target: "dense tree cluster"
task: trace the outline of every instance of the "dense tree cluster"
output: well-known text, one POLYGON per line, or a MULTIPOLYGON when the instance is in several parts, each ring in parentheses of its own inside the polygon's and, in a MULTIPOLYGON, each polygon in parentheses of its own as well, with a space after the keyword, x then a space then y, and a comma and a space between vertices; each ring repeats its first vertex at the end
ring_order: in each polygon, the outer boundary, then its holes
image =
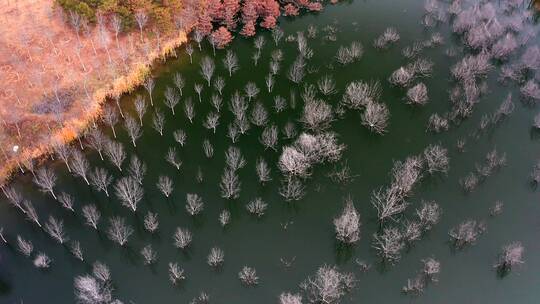
POLYGON ((82 26, 86 26, 90 23, 106 24, 104 20, 108 19, 107 26, 111 28, 115 35, 117 42, 119 34, 135 29, 139 29, 141 41, 143 40, 143 30, 151 29, 159 35, 159 32, 168 33, 177 30, 187 30, 194 29, 194 40, 201 41, 204 37, 208 38, 213 47, 224 48, 233 38, 232 32, 237 32, 241 35, 248 37, 254 36, 257 28, 272 29, 276 27, 278 18, 282 15, 298 15, 300 10, 309 11, 319 11, 323 8, 319 1, 301 0, 288 1, 284 4, 275 0, 215 0, 201 1, 193 0, 183 1, 177 0, 161 1, 149 0, 127 1, 85 0, 57 0, 54 2, 67 12, 67 22, 71 24, 78 34, 82 26))
MULTIPOLYGON (((144 265, 156 266, 163 257, 150 241, 140 244, 131 240, 135 232, 157 237, 167 232, 168 246, 180 249, 185 256, 198 250, 197 226, 212 213, 215 199, 205 191, 217 190, 222 199, 232 201, 214 213, 213 224, 226 232, 238 217, 234 203, 241 202, 240 210, 253 216, 259 224, 273 212, 274 199, 241 188, 253 181, 242 179, 249 174, 265 190, 279 183, 277 191, 287 202, 301 200, 310 187, 309 179, 322 164, 333 163, 335 167, 327 176, 343 185, 355 177, 346 160, 340 162, 346 151, 340 136, 332 127, 352 109, 359 117, 359 123, 378 135, 388 132, 391 105, 381 102, 382 84, 375 80, 356 80, 343 84, 338 73, 312 76, 322 68, 335 69, 360 61, 365 51, 362 43, 356 41, 337 47, 331 53, 327 67, 314 66, 313 58, 317 50, 309 42, 319 35, 323 41, 335 41, 337 28, 330 25, 322 29, 312 26, 306 31, 288 35, 275 24, 279 15, 297 15, 300 10, 321 10, 320 3, 302 0, 282 2, 256 0, 242 1, 230 0, 188 1, 177 7, 176 1, 140 1, 133 2, 57 0, 69 13, 72 24, 93 21, 111 28, 116 35, 135 27, 140 34, 149 28, 163 29, 193 26, 193 41, 184 50, 196 72, 191 75, 174 74, 171 84, 163 85, 151 77, 147 78, 140 91, 127 106, 118 99, 104 107, 101 119, 107 129, 91 125, 74 145, 55 145, 52 156, 72 176, 99 197, 118 203, 132 216, 111 214, 100 201, 80 202, 71 189, 61 189, 61 175, 51 166, 28 163, 20 167, 31 172, 33 182, 43 194, 93 233, 105 234, 110 241, 131 252, 132 246, 139 245, 135 252, 144 265), (179 200, 192 223, 184 223, 170 231, 158 221, 164 218, 147 203, 156 197, 173 210, 179 200), (257 25, 271 30, 271 41, 266 35, 253 38, 252 57, 239 56, 232 50, 221 51, 233 38, 232 31, 244 36, 254 36, 257 25), (243 60, 269 73, 240 84, 235 78, 243 60), (222 174, 215 178, 202 163, 193 163, 194 155, 187 155, 185 146, 195 145, 203 161, 222 164, 222 174), (147 135, 170 142, 161 153, 142 159, 147 135), (147 174, 146 162, 156 160, 167 165, 163 172, 147 174), (205 186, 204 190, 183 189, 185 176, 205 186), (241 144, 247 136, 250 144, 260 145, 262 153, 254 155, 241 144), (294 46, 294 56, 290 57, 279 47, 283 40, 294 46), (285 94, 276 94, 283 79, 292 88, 285 94), (187 124, 181 129, 171 130, 171 117, 187 124), (208 42, 213 52, 202 53, 208 42), (199 127, 203 136, 191 131, 199 127), (94 158, 103 163, 93 167, 94 158), (93 159, 87 147, 97 153, 93 159)), ((531 38, 520 32, 527 20, 516 13, 511 1, 504 5, 504 19, 489 1, 467 6, 458 1, 427 0, 423 24, 430 29, 435 23, 450 22, 454 31, 468 48, 461 50, 447 50, 447 55, 458 56, 450 71, 453 87, 449 93, 451 108, 447 113, 432 113, 427 120, 427 130, 436 133, 449 130, 450 126, 471 115, 473 107, 488 90, 486 78, 501 64, 501 78, 519 83, 519 95, 528 102, 540 100, 540 87, 533 75, 540 66, 540 48, 530 46, 517 56, 513 55, 531 38)), ((380 227, 372 235, 371 246, 384 263, 393 264, 441 220, 442 208, 436 201, 420 201, 414 210, 408 210, 419 184, 429 176, 445 177, 449 170, 449 151, 439 143, 430 143, 422 150, 394 162, 389 174, 389 183, 371 192, 371 217, 375 214, 380 227)), ((401 50, 406 63, 384 76, 407 104, 423 106, 434 96, 426 79, 433 73, 434 63, 423 56, 423 50, 443 44, 442 34, 434 33, 426 40, 416 41, 401 50)), ((278 299, 281 304, 316 303, 337 303, 355 286, 355 275, 324 264, 300 285, 301 293, 283 292, 278 299)), ((7 186, 2 189, 9 203, 39 230, 61 245, 80 261, 86 262, 82 244, 68 231, 70 222, 57 215, 44 215, 15 187, 7 186)), ((349 197, 334 217, 325 222, 340 245, 337 251, 360 242, 364 208, 349 197)), ((114 303, 110 273, 104 264, 94 263, 93 274, 75 277, 75 294, 80 303, 114 303)), ((506 155, 494 149, 459 182, 470 193, 490 175, 506 164, 506 155)), ((486 229, 485 222, 467 219, 449 230, 450 241, 458 249, 474 244, 486 229)), ((401 290, 406 293, 421 294, 429 283, 436 282, 441 263, 434 258, 425 258, 422 269, 401 290)), ((49 268, 54 261, 29 239, 17 234, 12 246, 37 268, 49 268)), ((483 115, 476 131, 469 135, 476 139, 491 127, 501 124, 514 110, 512 94, 508 94, 493 113, 483 115)), ((502 272, 523 263, 524 246, 517 241, 504 246, 494 266, 502 272)), ((217 271, 226 263, 223 247, 204 248, 203 262, 217 271)), ((401 41, 396 28, 388 28, 372 43, 376 49, 385 49, 401 41)), ((173 285, 179 285, 188 276, 180 262, 165 261, 168 278, 173 285)), ((255 267, 243 266, 236 276, 244 286, 253 286, 261 283, 255 267)), ((502 213, 503 203, 497 200, 488 211, 493 216, 502 213)), ((0 243, 11 244, 12 240, 5 229, 0 226, 0 243)), ((540 184, 540 164, 535 164, 530 179, 540 184)), ((207 303, 208 295, 202 291, 192 302, 207 303)), ((280 261, 289 269, 294 259, 282 257, 280 261)), ((465 137, 457 140, 458 151, 464 151, 465 137)), ((357 264, 366 272, 370 265, 358 259, 357 264)), ((284 231, 294 221, 280 223, 284 231)), ((539 116, 535 118, 534 127, 540 128, 539 116)))

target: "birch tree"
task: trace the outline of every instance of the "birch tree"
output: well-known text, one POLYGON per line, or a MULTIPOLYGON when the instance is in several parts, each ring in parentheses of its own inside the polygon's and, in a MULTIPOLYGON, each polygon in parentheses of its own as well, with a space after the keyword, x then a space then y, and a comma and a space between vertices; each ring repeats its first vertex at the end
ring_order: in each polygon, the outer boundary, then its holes
POLYGON ((144 191, 142 187, 137 180, 130 176, 120 178, 114 187, 116 195, 122 204, 133 212, 136 212, 138 204, 143 197, 144 191))

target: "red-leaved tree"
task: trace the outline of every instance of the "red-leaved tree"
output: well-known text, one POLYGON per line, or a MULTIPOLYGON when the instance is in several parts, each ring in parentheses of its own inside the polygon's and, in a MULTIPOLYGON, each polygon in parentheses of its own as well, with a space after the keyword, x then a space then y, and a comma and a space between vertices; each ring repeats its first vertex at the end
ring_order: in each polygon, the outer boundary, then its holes
POLYGON ((223 21, 229 30, 235 30, 237 26, 237 14, 239 13, 240 9, 240 5, 239 0, 224 0, 223 3, 223 10, 224 12, 223 21))
POLYGON ((208 9, 210 3, 204 2, 201 5, 199 13, 198 20, 196 27, 196 28, 199 32, 205 36, 209 35, 212 31, 213 27, 212 22, 212 18, 208 9))
POLYGON ((257 0, 246 0, 242 8, 242 17, 244 25, 240 33, 242 35, 248 37, 254 36, 256 32, 255 33, 256 21, 258 17, 256 7, 257 9, 257 0))
POLYGON ((280 15, 280 8, 279 3, 275 0, 261 0, 259 7, 259 14, 263 19, 261 26, 268 29, 274 28, 276 24, 277 19, 280 15))
POLYGON ((299 10, 297 6, 294 5, 289 3, 284 6, 284 15, 287 16, 296 16, 299 14, 299 10))
POLYGON ((212 37, 217 48, 220 49, 224 48, 224 47, 232 41, 233 37, 229 30, 224 26, 221 26, 216 30, 212 33, 212 37))

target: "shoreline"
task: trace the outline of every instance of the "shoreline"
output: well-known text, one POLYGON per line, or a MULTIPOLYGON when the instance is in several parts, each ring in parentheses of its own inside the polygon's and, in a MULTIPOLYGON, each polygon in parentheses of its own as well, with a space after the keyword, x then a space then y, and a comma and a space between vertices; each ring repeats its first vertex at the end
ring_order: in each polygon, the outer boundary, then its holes
MULTIPOLYGON (((54 143, 69 144, 78 138, 80 133, 83 132, 100 117, 104 105, 112 98, 120 96, 124 94, 129 93, 142 84, 150 73, 157 60, 166 60, 172 57, 177 57, 176 49, 187 42, 187 34, 185 30, 164 42, 159 52, 155 51, 149 54, 149 57, 143 62, 137 62, 130 68, 131 72, 126 75, 121 75, 113 80, 111 84, 105 87, 101 87, 91 93, 92 97, 91 111, 82 111, 80 116, 72 118, 65 122, 66 126, 55 132, 52 136, 48 138, 46 143, 41 144, 29 151, 22 151, 15 156, 5 161, 0 171, 0 187, 4 187, 12 178, 18 174, 25 174, 29 169, 23 170, 25 160, 31 159, 36 160, 41 163, 51 154, 54 143)), ((3 149, 2 149, 5 157, 8 158, 3 149)))

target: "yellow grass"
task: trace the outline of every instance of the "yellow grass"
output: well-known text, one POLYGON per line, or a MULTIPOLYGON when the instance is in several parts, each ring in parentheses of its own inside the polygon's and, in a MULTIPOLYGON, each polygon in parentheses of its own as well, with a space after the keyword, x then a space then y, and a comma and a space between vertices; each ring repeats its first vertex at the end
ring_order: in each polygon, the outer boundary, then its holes
POLYGON ((155 37, 145 36, 143 42, 139 41, 138 36, 129 34, 119 38, 119 46, 129 53, 127 61, 121 60, 114 37, 109 36, 108 42, 98 45, 96 30, 79 40, 73 30, 64 23, 58 10, 52 8, 53 0, 0 0, 0 19, 3 25, 0 29, 0 83, 6 84, 4 88, 0 88, 0 114, 3 126, 0 130, 0 146, 4 160, 0 168, 0 185, 5 183, 14 172, 28 159, 41 158, 51 151, 53 143, 67 143, 75 139, 95 119, 101 114, 102 106, 109 98, 116 97, 133 90, 142 83, 149 74, 153 62, 176 54, 175 49, 187 41, 186 32, 177 32, 161 38, 161 49, 147 52, 143 44, 156 45, 155 37), (69 96, 72 104, 60 118, 54 113, 36 113, 35 106, 43 103, 46 97, 53 95, 55 87, 61 90, 72 90, 76 92, 69 96), (81 50, 78 57, 74 45, 81 45, 81 50), (13 146, 19 146, 19 151, 12 152, 13 146), (108 53, 110 53, 113 61, 110 65, 108 53), (26 40, 19 37, 29 37, 26 40))

